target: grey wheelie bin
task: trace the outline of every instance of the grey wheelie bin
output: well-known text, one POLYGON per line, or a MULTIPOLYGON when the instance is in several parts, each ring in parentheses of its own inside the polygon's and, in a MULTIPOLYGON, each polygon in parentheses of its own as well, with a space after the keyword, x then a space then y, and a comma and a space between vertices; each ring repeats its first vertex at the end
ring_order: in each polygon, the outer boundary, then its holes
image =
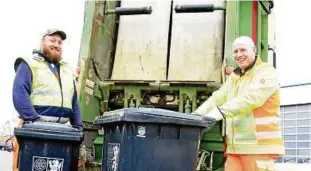
POLYGON ((102 116, 98 117, 94 120, 94 124, 101 125, 104 129, 104 138, 102 167, 102 171, 194 171, 196 167, 198 146, 202 131, 207 124, 202 120, 201 116, 181 113, 168 110, 151 108, 125 108, 118 110, 107 112, 102 116))
POLYGON ((18 163, 19 171, 78 171, 79 147, 82 142, 84 137, 83 132, 76 129, 69 125, 55 123, 37 122, 26 124, 19 128, 15 128, 14 133, 16 137, 19 144, 19 161, 18 163))

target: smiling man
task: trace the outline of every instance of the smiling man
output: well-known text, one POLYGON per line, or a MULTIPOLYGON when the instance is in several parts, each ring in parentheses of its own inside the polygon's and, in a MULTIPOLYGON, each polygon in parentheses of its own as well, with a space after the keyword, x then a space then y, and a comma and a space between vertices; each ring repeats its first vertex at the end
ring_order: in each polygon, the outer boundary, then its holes
MULTIPOLYGON (((13 87, 13 103, 16 110, 19 113, 20 121, 18 126, 22 125, 25 121, 32 122, 40 121, 45 122, 65 123, 70 122, 75 127, 82 131, 82 124, 80 111, 75 84, 74 76, 74 72, 62 58, 62 52, 63 42, 66 38, 66 33, 60 30, 52 29, 45 32, 42 37, 40 49, 33 51, 33 56, 29 58, 19 57, 15 62, 14 67, 16 74, 13 87)), ((13 141, 14 145, 13 156, 13 171, 17 170, 17 165, 18 145, 15 138, 13 141)))
POLYGON ((231 74, 222 87, 217 91, 194 112, 195 113, 203 115, 203 119, 210 122, 210 128, 214 125, 216 121, 225 120, 226 124, 226 147, 227 160, 225 166, 225 171, 243 171, 274 170, 274 162, 279 156, 284 154, 284 147, 281 133, 279 107, 280 107, 279 88, 276 72, 274 68, 268 64, 261 61, 260 57, 256 57, 256 48, 253 41, 250 37, 242 36, 235 40, 232 47, 233 51, 233 57, 238 66, 231 74))

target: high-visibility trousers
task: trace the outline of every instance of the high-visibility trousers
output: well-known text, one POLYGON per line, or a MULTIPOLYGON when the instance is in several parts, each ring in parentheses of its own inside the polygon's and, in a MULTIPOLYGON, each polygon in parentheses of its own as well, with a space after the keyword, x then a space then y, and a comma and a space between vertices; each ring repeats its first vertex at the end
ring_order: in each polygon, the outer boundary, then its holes
POLYGON ((272 154, 252 155, 232 154, 227 154, 227 160, 225 164, 225 171, 274 171, 274 164, 275 160, 280 156, 276 154, 272 154))
MULTIPOLYGON (((16 137, 13 137, 12 141, 13 145, 13 163, 12 170, 14 171, 18 171, 18 163, 19 157, 18 159, 19 153, 19 145, 17 141, 16 137)), ((23 120, 21 119, 19 119, 17 127, 18 127, 18 128, 22 126, 23 122, 23 120)))

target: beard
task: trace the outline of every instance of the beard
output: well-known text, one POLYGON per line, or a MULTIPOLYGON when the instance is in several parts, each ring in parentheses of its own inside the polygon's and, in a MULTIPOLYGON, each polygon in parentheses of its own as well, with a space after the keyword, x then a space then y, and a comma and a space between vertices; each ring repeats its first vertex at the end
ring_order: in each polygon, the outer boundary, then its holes
POLYGON ((56 48, 45 47, 47 48, 43 48, 43 52, 46 57, 52 62, 54 63, 58 63, 60 61, 61 57, 61 52, 56 50, 54 49, 56 48))

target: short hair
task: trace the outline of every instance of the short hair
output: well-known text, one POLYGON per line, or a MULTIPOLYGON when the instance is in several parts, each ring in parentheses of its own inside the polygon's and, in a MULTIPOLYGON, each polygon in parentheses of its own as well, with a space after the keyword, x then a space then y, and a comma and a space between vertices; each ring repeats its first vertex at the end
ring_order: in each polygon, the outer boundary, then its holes
POLYGON ((241 36, 237 38, 236 38, 233 43, 233 45, 240 43, 246 44, 252 47, 252 48, 256 46, 255 45, 253 39, 247 36, 241 36))

